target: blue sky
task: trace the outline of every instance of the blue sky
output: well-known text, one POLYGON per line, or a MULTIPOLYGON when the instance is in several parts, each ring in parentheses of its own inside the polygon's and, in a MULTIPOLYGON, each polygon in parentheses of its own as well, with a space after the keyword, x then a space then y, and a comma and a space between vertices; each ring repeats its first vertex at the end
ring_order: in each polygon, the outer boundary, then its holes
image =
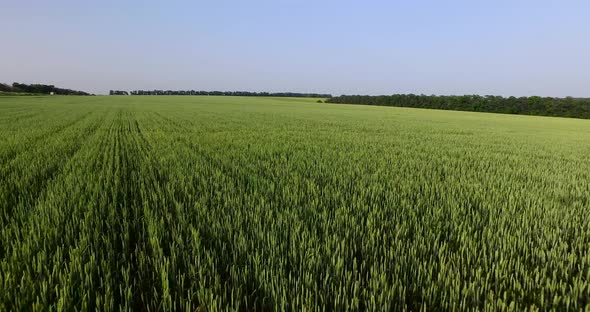
POLYGON ((467 1, 463 0, 435 1, 320 1, 295 0, 233 1, 84 1, 0 0, 0 26, 3 31, 0 49, 0 82, 50 83, 65 87, 105 94, 110 89, 177 89, 323 92, 335 94, 390 94, 394 93, 571 96, 590 97, 590 1, 557 1, 467 1))

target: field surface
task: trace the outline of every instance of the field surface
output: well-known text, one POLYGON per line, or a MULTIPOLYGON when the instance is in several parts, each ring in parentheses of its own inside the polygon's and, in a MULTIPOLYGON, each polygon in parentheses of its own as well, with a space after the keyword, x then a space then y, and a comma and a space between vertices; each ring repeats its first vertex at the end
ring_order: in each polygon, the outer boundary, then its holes
POLYGON ((179 310, 202 311, 231 310, 357 310, 382 311, 393 310, 538 309, 577 310, 590 308, 590 121, 586 120, 315 103, 308 99, 217 97, 6 97, 0 98, 0 311, 59 310, 179 310))

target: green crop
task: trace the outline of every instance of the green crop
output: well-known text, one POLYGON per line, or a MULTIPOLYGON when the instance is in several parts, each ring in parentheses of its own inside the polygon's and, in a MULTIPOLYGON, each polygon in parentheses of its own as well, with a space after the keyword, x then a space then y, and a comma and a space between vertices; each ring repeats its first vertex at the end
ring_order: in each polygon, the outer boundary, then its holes
POLYGON ((6 97, 0 98, 0 311, 84 310, 91 311, 146 310, 155 311, 284 310, 288 311, 489 310, 590 310, 590 121, 585 120, 317 103, 314 99, 215 97, 6 97))

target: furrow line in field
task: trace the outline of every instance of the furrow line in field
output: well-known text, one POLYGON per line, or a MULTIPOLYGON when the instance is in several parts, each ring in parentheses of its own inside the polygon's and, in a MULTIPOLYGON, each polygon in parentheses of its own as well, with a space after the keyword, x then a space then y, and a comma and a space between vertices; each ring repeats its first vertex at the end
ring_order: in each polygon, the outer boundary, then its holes
MULTIPOLYGON (((183 255, 192 253, 200 259, 202 255, 201 249, 191 249, 191 227, 186 227, 187 221, 187 210, 191 209, 190 205, 177 198, 180 186, 173 179, 177 176, 171 176, 171 171, 174 167, 170 162, 178 153, 165 137, 161 136, 161 130, 166 134, 172 125, 165 119, 155 114, 149 114, 148 118, 134 123, 138 135, 134 136, 137 147, 143 157, 142 164, 142 184, 141 193, 149 246, 147 251, 148 266, 144 267, 143 271, 151 272, 151 278, 149 275, 143 279, 142 284, 151 283, 156 291, 153 299, 165 308, 181 308, 183 302, 195 308, 198 301, 190 291, 190 285, 201 284, 205 287, 207 283, 198 280, 196 273, 187 274, 187 269, 190 273, 194 269, 183 255), (149 125, 150 129, 144 129, 143 124, 149 125)), ((142 307, 149 304, 144 297, 142 307)), ((192 155, 191 163, 199 160, 192 155)))
MULTIPOLYGON (((143 255, 147 261, 135 265, 135 273, 148 271, 138 281, 145 293, 147 287, 157 290, 150 299, 161 304, 160 308, 169 309, 175 306, 172 298, 175 294, 179 286, 175 283, 175 276, 170 276, 171 272, 176 270, 176 263, 174 258, 175 248, 172 244, 175 229, 179 217, 173 196, 167 187, 168 177, 163 171, 161 165, 155 157, 156 153, 153 146, 149 141, 136 118, 130 124, 130 128, 133 148, 136 152, 135 160, 140 159, 139 189, 135 191, 140 203, 143 214, 143 219, 145 230, 145 238, 147 245, 143 255)), ((136 293, 134 299, 136 309, 150 308, 150 302, 136 293)))
POLYGON ((41 117, 44 112, 36 111, 32 111, 30 109, 21 111, 11 114, 5 114, 0 117, 0 123, 4 126, 13 126, 18 123, 30 122, 30 119, 37 117, 41 117))
MULTIPOLYGON (((15 283, 10 289, 16 290, 20 287, 28 287, 35 290, 23 297, 9 291, 4 295, 13 297, 12 302, 18 303, 20 307, 30 306, 36 298, 46 303, 55 299, 59 295, 54 292, 56 285, 63 283, 56 279, 58 274, 64 272, 63 266, 69 252, 76 250, 70 247, 76 245, 81 233, 79 228, 88 222, 92 222, 93 218, 85 218, 86 214, 94 214, 93 206, 101 200, 92 197, 102 193, 92 186, 97 181, 93 179, 85 180, 85 174, 92 174, 92 164, 87 156, 95 155, 100 151, 101 145, 92 143, 104 141, 103 131, 95 129, 81 140, 84 144, 68 159, 61 173, 57 176, 46 186, 46 190, 34 206, 33 210, 29 212, 21 212, 23 216, 28 215, 19 227, 11 227, 6 231, 2 231, 2 238, 11 242, 2 263, 2 267, 10 267, 12 272, 20 272, 20 275, 10 277, 6 282, 15 283)), ((101 127, 103 118, 99 118, 95 124, 101 127)))
POLYGON ((126 272, 118 277, 118 284, 133 290, 126 293, 120 294, 116 300, 122 305, 133 310, 147 310, 150 300, 155 300, 158 274, 154 274, 153 257, 158 257, 158 253, 154 251, 154 241, 158 237, 152 237, 152 228, 155 224, 159 224, 159 220, 154 220, 152 209, 166 209, 158 205, 152 207, 155 200, 157 204, 162 192, 157 186, 157 182, 152 176, 154 169, 148 160, 149 152, 141 139, 140 130, 133 112, 126 112, 123 124, 119 131, 121 142, 121 148, 119 160, 122 170, 120 174, 121 184, 117 189, 119 193, 119 197, 124 199, 118 210, 119 218, 122 222, 120 232, 125 238, 124 244, 117 249, 122 254, 126 255, 127 262, 118 265, 125 265, 126 272))
MULTIPOLYGON (((222 211, 217 209, 228 209, 229 207, 223 208, 223 198, 227 198, 236 192, 245 190, 238 190, 229 184, 224 186, 230 188, 225 190, 217 189, 223 181, 231 181, 236 179, 235 173, 231 174, 226 164, 218 161, 212 157, 201 148, 197 148, 188 142, 185 137, 179 136, 168 142, 160 141, 160 150, 172 151, 173 155, 178 158, 172 162, 179 163, 190 159, 191 165, 195 165, 201 175, 189 180, 199 185, 185 185, 192 189, 193 193, 184 193, 182 186, 174 182, 172 187, 175 193, 175 201, 179 202, 186 209, 191 208, 195 203, 192 195, 202 196, 207 201, 204 205, 209 208, 209 215, 214 216, 222 211), (195 187, 209 193, 204 194, 194 193, 195 187), (220 194, 220 192, 231 190, 232 193, 220 194)), ((200 242, 206 250, 212 251, 214 255, 224 254, 231 258, 242 261, 246 261, 245 255, 240 251, 231 249, 232 242, 230 237, 217 236, 224 233, 214 231, 205 219, 200 219, 201 225, 195 224, 196 228, 191 225, 180 230, 179 235, 189 242, 195 233, 191 233, 191 228, 197 231, 201 237, 200 242)), ((216 269, 222 281, 229 281, 230 274, 229 267, 216 262, 221 259, 213 259, 213 267, 217 263, 216 269)), ((187 215, 181 214, 183 219, 192 223, 196 215, 194 211, 187 215)), ((181 285, 177 290, 176 299, 188 290, 179 283, 181 285)), ((177 258, 170 261, 179 265, 183 265, 185 259, 177 258)), ((256 289, 255 282, 251 279, 249 288, 252 292, 256 289)), ((194 250, 193 252, 202 253, 202 251, 194 250)), ((174 224, 170 223, 171 228, 174 228, 174 224)), ((188 280, 195 278, 188 276, 188 280)), ((192 172, 193 176, 198 172, 192 172)), ((177 241, 171 238, 172 242, 177 241)), ((239 224, 234 225, 239 228, 239 224)), ((208 286, 214 287, 214 284, 208 286)), ((225 295, 230 296, 227 292, 225 295)), ((232 207, 238 209, 240 207, 232 207)))
MULTIPOLYGON (((31 179, 23 182, 19 180, 8 180, 3 183, 2 193, 0 193, 4 199, 2 202, 2 224, 6 224, 4 229, 12 228, 16 230, 28 222, 30 213, 32 213, 40 200, 46 193, 51 184, 59 179, 72 164, 75 160, 77 156, 85 146, 87 140, 97 135, 97 131, 103 119, 98 117, 95 122, 89 124, 85 129, 73 134, 72 140, 68 140, 68 145, 61 147, 53 153, 51 157, 41 160, 42 162, 51 161, 49 165, 38 171, 32 171, 31 179)), ((32 165, 29 163, 22 165, 27 166, 32 165)))
POLYGON ((24 139, 23 138, 19 138, 18 142, 15 142, 14 146, 10 147, 3 148, 0 152, 0 168, 5 167, 12 161, 18 157, 22 153, 30 152, 31 151, 26 149, 34 145, 44 139, 51 136, 56 136, 65 131, 71 128, 87 119, 92 113, 90 112, 85 113, 85 114, 73 121, 59 126, 56 128, 50 129, 46 132, 24 139))

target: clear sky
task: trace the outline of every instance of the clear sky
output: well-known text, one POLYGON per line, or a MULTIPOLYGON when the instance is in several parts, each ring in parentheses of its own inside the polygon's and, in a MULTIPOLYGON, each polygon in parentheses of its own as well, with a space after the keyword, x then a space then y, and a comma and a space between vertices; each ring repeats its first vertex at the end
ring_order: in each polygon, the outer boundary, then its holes
POLYGON ((394 93, 569 96, 590 97, 590 1, 504 0, 491 1, 461 0, 372 1, 326 0, 160 1, 0 0, 0 82, 46 83, 98 93, 106 93, 110 89, 169 89, 322 92, 336 94, 390 94, 394 93))

